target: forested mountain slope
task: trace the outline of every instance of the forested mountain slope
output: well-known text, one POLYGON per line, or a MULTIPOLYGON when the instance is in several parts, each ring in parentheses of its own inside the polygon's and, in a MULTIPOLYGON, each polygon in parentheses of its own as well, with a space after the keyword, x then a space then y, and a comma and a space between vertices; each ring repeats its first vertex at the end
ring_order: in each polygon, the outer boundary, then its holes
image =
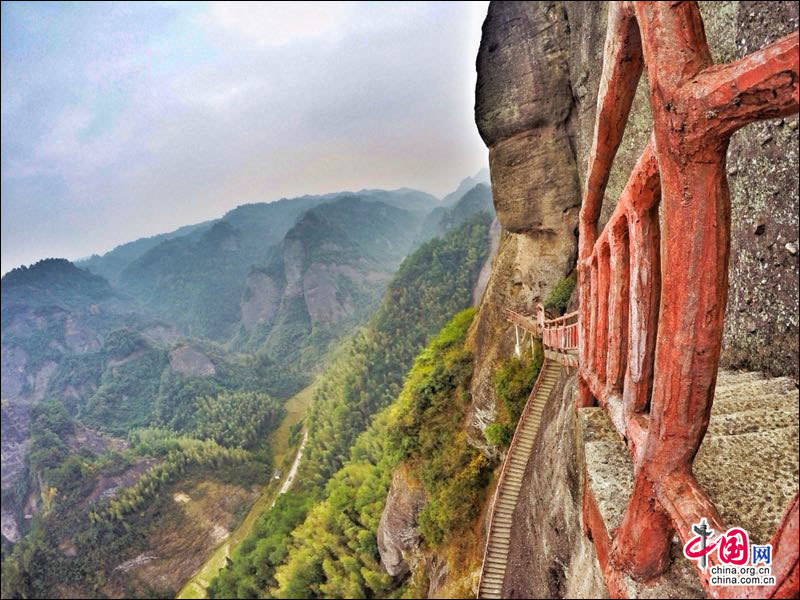
MULTIPOLYGON (((434 198, 413 190, 372 190, 283 201, 290 206, 245 205, 220 219, 123 245, 104 256, 83 261, 94 273, 59 258, 10 272, 2 281, 3 373, 3 596, 90 595, 162 596, 174 593, 254 500, 254 489, 271 474, 265 441, 282 416, 282 401, 310 380, 337 339, 368 318, 385 295, 384 303, 363 331, 334 356, 369 350, 378 341, 406 340, 398 359, 406 365, 424 340, 456 306, 468 304, 473 281, 487 254, 489 215, 476 215, 481 203, 452 213, 443 228, 457 227, 451 236, 424 244, 415 260, 406 260, 437 204, 434 198), (216 502, 212 518, 200 517, 216 502)), ((327 452, 324 479, 340 466, 355 435, 365 427, 371 413, 391 398, 381 393, 367 401, 352 430, 343 422, 331 422, 309 436, 311 452, 327 452), (340 437, 331 452, 329 436, 340 437)), ((399 388, 403 373, 390 373, 394 361, 387 352, 376 359, 375 372, 392 389, 399 388)))
MULTIPOLYGON (((316 207, 336 203, 344 198, 355 197, 365 202, 389 204, 421 219, 434 205, 435 199, 429 195, 411 190, 399 190, 395 192, 379 191, 364 191, 352 194, 342 193, 280 200, 275 202, 244 205, 230 211, 209 227, 192 231, 186 235, 168 239, 149 249, 126 266, 119 274, 120 287, 138 299, 156 315, 176 324, 185 334, 225 341, 235 334, 240 320, 239 301, 246 288, 247 277, 253 267, 263 266, 287 234, 307 212, 316 207)), ((341 223, 349 235, 361 235, 358 229, 364 225, 364 220, 342 218, 341 223)), ((347 211, 347 204, 337 210, 347 211)))
POLYGON ((471 303, 472 289, 489 251, 489 227, 493 217, 482 211, 459 224, 442 237, 427 242, 405 260, 385 292, 381 305, 368 323, 340 348, 323 374, 306 421, 308 439, 296 486, 261 517, 250 537, 243 544, 209 590, 213 597, 251 597, 258 595, 285 597, 311 597, 321 595, 361 595, 368 589, 385 591, 391 588, 391 579, 379 571, 375 532, 393 464, 389 450, 384 448, 386 431, 375 421, 378 433, 367 433, 351 450, 351 445, 377 414, 399 396, 405 374, 418 352, 451 315, 471 303), (348 566, 354 578, 352 585, 336 587, 333 573, 326 571, 329 558, 348 566), (336 519, 348 519, 351 511, 363 512, 364 519, 356 530, 342 522, 340 530, 336 519), (328 547, 329 526, 353 536, 349 541, 332 539, 328 547), (310 547, 305 543, 318 532, 321 546, 310 547), (384 466, 373 474, 367 464, 380 463, 384 466), (355 555, 351 556, 340 543, 350 544, 355 555), (347 506, 347 510, 334 519, 334 513, 347 506), (363 475, 370 481, 360 487, 363 475), (330 556, 333 547, 342 549, 330 556))

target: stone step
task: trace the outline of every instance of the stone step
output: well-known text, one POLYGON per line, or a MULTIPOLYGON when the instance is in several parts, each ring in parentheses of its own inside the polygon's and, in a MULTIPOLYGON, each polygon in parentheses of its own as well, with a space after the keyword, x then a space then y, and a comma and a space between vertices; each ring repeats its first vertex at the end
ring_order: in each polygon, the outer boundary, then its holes
POLYGON ((519 489, 522 484, 522 480, 513 481, 507 480, 502 483, 503 488, 500 493, 500 497, 503 498, 503 494, 506 490, 510 490, 515 492, 519 489))
POLYGON ((746 371, 719 371, 717 378, 717 388, 723 387, 728 385, 759 380, 763 380, 765 377, 763 373, 746 371))
POLYGON ((505 561, 501 561, 494 559, 487 558, 485 565, 485 572, 493 568, 500 568, 504 573, 506 569, 506 565, 505 561))
POLYGON ((720 402, 730 399, 755 398, 771 394, 788 392, 796 388, 792 380, 784 377, 737 383, 716 388, 715 393, 715 402, 720 402))
POLYGON ((775 403, 776 407, 766 407, 727 414, 717 415, 712 414, 706 436, 726 436, 737 435, 765 430, 778 429, 796 425, 800 416, 800 408, 796 399, 792 398, 785 403, 775 403))
MULTIPOLYGON (((509 490, 516 494, 522 484, 522 480, 506 480, 503 485, 503 491, 509 490)), ((502 492, 501 495, 502 498, 502 492)))
POLYGON ((767 407, 772 408, 776 408, 784 406, 790 406, 797 403, 800 396, 800 391, 794 389, 787 392, 773 393, 753 398, 748 397, 740 398, 730 398, 719 401, 715 400, 712 409, 712 415, 722 415, 767 407))
POLYGON ((506 571, 505 563, 495 565, 490 565, 485 571, 485 575, 489 576, 498 577, 502 577, 506 571))
POLYGON ((494 557, 490 560, 495 561, 490 565, 486 565, 485 572, 492 570, 497 573, 505 573, 506 569, 507 561, 507 557, 508 556, 504 555, 499 557, 494 557))
POLYGON ((515 498, 508 496, 497 502, 499 507, 504 509, 512 513, 514 512, 518 503, 518 496, 515 498))
POLYGON ((800 450, 800 429, 796 422, 793 426, 776 429, 767 429, 730 436, 716 436, 704 439, 693 465, 693 471, 698 481, 708 493, 725 521, 732 526, 740 526, 749 531, 751 542, 757 544, 768 543, 790 500, 798 490, 798 454, 800 450))
POLYGON ((507 477, 503 485, 506 486, 513 486, 516 488, 521 488, 523 484, 523 479, 521 478, 513 478, 507 477))
POLYGON ((514 488, 510 486, 506 486, 503 490, 498 500, 498 505, 513 509, 517 502, 519 495, 519 487, 514 488))
POLYGON ((507 560, 508 551, 508 547, 501 549, 495 548, 491 548, 490 551, 489 557, 496 560, 500 560, 505 563, 507 560))
MULTIPOLYGON (((749 532, 751 544, 767 544, 800 484, 797 458, 800 451, 800 412, 798 408, 798 389, 789 378, 765 378, 762 374, 720 372, 708 430, 693 464, 693 473, 713 502, 727 525, 741 527, 749 532)), ((578 410, 578 428, 589 487, 608 531, 614 531, 621 523, 633 486, 633 466, 627 449, 602 408, 587 408, 578 410)), ((679 586, 684 597, 704 597, 695 569, 685 569, 686 561, 681 559, 681 550, 676 543, 678 560, 673 560, 671 568, 648 590, 630 589, 630 596, 660 597, 663 585, 679 586)))
POLYGON ((504 490, 507 494, 502 495, 498 502, 500 506, 515 507, 518 500, 519 492, 518 494, 518 488, 515 490, 504 490))

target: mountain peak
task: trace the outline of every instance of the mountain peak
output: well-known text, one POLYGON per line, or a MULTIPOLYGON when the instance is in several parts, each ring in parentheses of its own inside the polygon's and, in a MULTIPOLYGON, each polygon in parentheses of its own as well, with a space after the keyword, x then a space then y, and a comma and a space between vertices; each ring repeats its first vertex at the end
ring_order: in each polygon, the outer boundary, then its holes
POLYGON ((488 169, 484 167, 474 175, 465 177, 459 184, 455 190, 442 198, 441 204, 448 207, 454 205, 469 191, 479 184, 483 184, 490 185, 490 179, 488 169))

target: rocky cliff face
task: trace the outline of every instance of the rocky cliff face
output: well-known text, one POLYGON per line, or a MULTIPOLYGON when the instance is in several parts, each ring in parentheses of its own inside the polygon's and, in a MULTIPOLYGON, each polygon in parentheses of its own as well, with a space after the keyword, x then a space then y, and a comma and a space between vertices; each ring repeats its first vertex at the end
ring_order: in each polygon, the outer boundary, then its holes
POLYGON ((579 182, 574 137, 571 133, 576 107, 570 84, 569 59, 569 29, 563 3, 545 2, 523 3, 494 2, 489 7, 477 60, 478 73, 475 114, 479 132, 489 148, 492 189, 498 221, 505 231, 471 336, 476 359, 476 369, 471 391, 473 399, 470 435, 472 443, 491 452, 481 432, 494 419, 495 407, 490 381, 495 362, 511 350, 510 329, 502 314, 502 307, 529 313, 536 303, 543 300, 556 282, 573 269, 577 250, 576 226, 580 203, 579 182))
POLYGON ((381 517, 376 535, 382 565, 388 574, 394 577, 403 576, 409 572, 412 555, 418 553, 421 536, 417 530, 417 517, 426 500, 424 491, 419 483, 412 480, 402 467, 395 470, 384 510, 381 517))
MULTIPOLYGON (((3 504, 1 528, 4 541, 16 542, 23 531, 23 512, 30 518, 35 510, 23 510, 20 488, 25 470, 25 457, 28 447, 32 408, 46 397, 51 380, 65 357, 95 352, 101 345, 101 340, 110 327, 128 322, 128 318, 114 311, 130 309, 129 305, 120 299, 105 295, 104 282, 95 281, 66 261, 53 267, 46 262, 25 273, 14 271, 3 280, 2 344, 0 348, 0 391, 2 402, 2 478, 3 504), (101 294, 89 287, 81 288, 79 283, 70 286, 67 280, 71 276, 102 288, 101 294), (48 277, 57 279, 51 287, 41 284, 48 277), (56 271, 43 274, 49 267, 56 271), (27 303, 23 300, 27 295, 32 299, 27 303)), ((85 390, 68 385, 63 394, 66 405, 74 404, 76 396, 85 395, 85 390)))
MULTIPOLYGON (((477 60, 478 75, 475 110, 477 126, 490 151, 491 180, 498 219, 505 232, 473 334, 477 365, 473 386, 473 442, 484 446, 481 431, 494 416, 494 400, 489 380, 495 360, 510 349, 508 327, 500 312, 501 306, 529 313, 559 278, 574 269, 576 242, 575 229, 587 156, 591 146, 607 16, 605 3, 579 2, 491 2, 477 60)), ((733 222, 730 293, 722 364, 798 376, 798 263, 797 117, 785 120, 748 127, 735 135, 729 153, 733 222)), ((700 2, 710 45, 717 61, 730 61, 797 28, 797 2, 700 2)), ((614 164, 602 212, 601 225, 611 214, 629 173, 647 141, 651 125, 645 77, 639 87, 624 138, 614 164)))
MULTIPOLYGON (((485 22, 477 61, 476 124, 490 151, 491 180, 498 219, 504 231, 480 310, 470 334, 476 362, 471 389, 470 442, 492 453, 481 432, 495 417, 495 399, 490 380, 497 360, 511 353, 513 332, 501 314, 502 306, 528 313, 575 264, 576 226, 586 163, 592 140, 607 18, 606 2, 491 2, 485 22)), ((722 364, 798 376, 798 262, 797 117, 748 127, 734 136, 728 154, 732 207, 732 251, 729 275, 730 289, 722 364)), ((521 574, 505 592, 513 597, 550 596, 605 593, 592 583, 593 548, 581 544, 574 465, 570 457, 573 426, 566 412, 559 412, 554 400, 551 417, 528 470, 530 497, 520 506, 531 537, 517 546, 521 574), (587 589, 578 589, 581 571, 592 574, 587 589)), ((732 60, 798 28, 798 2, 699 2, 712 52, 718 62, 732 60)), ((651 127, 646 77, 642 77, 628 125, 613 168, 602 211, 601 225, 609 218, 631 170, 646 143, 651 127)))

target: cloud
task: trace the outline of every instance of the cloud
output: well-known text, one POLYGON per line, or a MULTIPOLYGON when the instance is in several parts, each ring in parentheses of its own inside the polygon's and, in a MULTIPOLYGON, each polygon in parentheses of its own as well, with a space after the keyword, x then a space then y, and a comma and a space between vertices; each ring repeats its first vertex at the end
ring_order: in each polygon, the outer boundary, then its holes
POLYGON ((266 2, 238 1, 211 2, 209 14, 201 17, 200 22, 217 25, 234 36, 243 36, 261 46, 275 46, 323 37, 339 37, 347 30, 346 21, 358 8, 356 2, 299 2, 277 1, 266 2))
POLYGON ((72 258, 110 249, 115 244, 218 216, 238 204, 296 195, 369 187, 417 187, 442 195, 486 163, 486 151, 473 125, 474 65, 486 3, 224 3, 216 4, 18 5, 3 3, 2 220, 2 270, 46 256, 62 255, 72 258))

